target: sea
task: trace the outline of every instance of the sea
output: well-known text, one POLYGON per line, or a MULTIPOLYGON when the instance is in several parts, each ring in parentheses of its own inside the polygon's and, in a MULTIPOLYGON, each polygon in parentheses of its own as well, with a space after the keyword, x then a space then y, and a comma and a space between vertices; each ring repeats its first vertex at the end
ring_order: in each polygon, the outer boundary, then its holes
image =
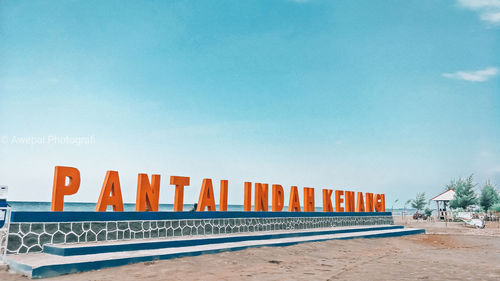
MULTIPOLYGON (((51 202, 20 201, 19 201, 8 201, 8 205, 12 208, 12 211, 50 211, 51 202)), ((64 211, 78 211, 82 212, 95 211, 96 203, 84 202, 64 202, 64 211)), ((386 209, 386 211, 392 211, 395 216, 404 214, 403 212, 407 215, 413 215, 416 210, 414 209, 398 209, 386 209)), ((159 204, 159 211, 173 211, 173 204, 159 204)), ((228 211, 243 211, 243 205, 228 205, 228 211)), ((124 203, 124 211, 135 211, 135 203, 124 203)), ((188 211, 193 210, 194 206, 193 204, 184 204, 183 209, 184 211, 188 211)), ((315 210, 317 212, 322 212, 322 207, 316 207, 315 210)), ((283 210, 287 210, 287 206, 284 206, 283 210)), ((111 207, 108 208, 111 210, 111 207)), ((271 210, 271 207, 268 208, 271 210)), ((218 208, 218 204, 216 207, 218 208)))

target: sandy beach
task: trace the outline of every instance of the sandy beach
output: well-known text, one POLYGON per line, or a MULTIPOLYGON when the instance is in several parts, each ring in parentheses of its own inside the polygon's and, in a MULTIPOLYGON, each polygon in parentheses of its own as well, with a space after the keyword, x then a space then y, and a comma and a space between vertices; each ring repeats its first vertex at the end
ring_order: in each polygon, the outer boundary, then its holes
MULTIPOLYGON (((500 280, 500 229, 497 223, 489 223, 485 229, 474 229, 465 227, 460 223, 448 223, 447 228, 443 222, 432 223, 408 221, 405 226, 426 228, 428 234, 397 238, 340 240, 302 244, 286 247, 264 247, 238 251, 138 264, 52 278, 47 280, 221 280, 500 280)), ((0 280, 26 280, 26 277, 4 271, 0 273, 0 280)), ((400 219, 396 218, 396 224, 404 224, 400 219)))

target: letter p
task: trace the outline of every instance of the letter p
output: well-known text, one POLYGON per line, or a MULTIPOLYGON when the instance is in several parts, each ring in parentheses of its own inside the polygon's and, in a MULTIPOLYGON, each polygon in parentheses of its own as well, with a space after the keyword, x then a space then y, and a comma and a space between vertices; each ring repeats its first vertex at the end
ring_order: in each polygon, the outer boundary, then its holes
POLYGON ((64 203, 64 196, 69 195, 75 194, 78 190, 80 185, 80 173, 77 169, 72 167, 56 166, 55 169, 53 188, 51 208, 51 211, 63 211, 64 203), (66 180, 67 176, 69 178, 69 182, 66 186, 66 180))

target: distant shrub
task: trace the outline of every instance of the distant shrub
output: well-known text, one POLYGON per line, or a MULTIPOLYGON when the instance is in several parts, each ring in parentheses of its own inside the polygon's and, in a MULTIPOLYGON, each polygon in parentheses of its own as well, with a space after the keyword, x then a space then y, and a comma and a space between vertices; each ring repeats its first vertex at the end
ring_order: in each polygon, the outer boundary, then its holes
POLYGON ((487 181, 483 187, 479 198, 479 204, 486 213, 494 204, 500 203, 500 196, 497 191, 493 184, 492 185, 490 181, 487 181))
POLYGON ((431 217, 432 215, 432 211, 429 206, 427 206, 424 211, 426 217, 431 217))
POLYGON ((497 204, 492 205, 490 208, 491 211, 500 212, 500 203, 495 203, 497 204))
POLYGON ((417 210, 419 211, 423 210, 426 204, 425 197, 425 193, 418 193, 415 199, 411 201, 411 206, 417 210))
POLYGON ((474 190, 476 184, 473 183, 473 175, 471 175, 465 179, 460 178, 457 180, 452 180, 450 184, 446 185, 447 189, 455 189, 455 195, 453 199, 449 203, 451 208, 461 208, 466 209, 471 206, 477 204, 477 197, 474 190))

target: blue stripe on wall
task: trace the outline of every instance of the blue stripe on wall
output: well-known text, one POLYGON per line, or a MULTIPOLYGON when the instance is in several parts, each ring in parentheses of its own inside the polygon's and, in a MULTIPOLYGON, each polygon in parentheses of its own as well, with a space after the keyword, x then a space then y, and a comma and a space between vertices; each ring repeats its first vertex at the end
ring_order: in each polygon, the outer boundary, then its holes
POLYGON ((331 217, 352 216, 356 217, 371 216, 392 216, 391 212, 307 212, 244 212, 238 211, 218 212, 160 212, 27 212, 17 211, 12 213, 11 222, 62 222, 85 221, 119 221, 142 220, 163 220, 186 219, 202 219, 235 218, 270 218, 293 217, 331 217))

